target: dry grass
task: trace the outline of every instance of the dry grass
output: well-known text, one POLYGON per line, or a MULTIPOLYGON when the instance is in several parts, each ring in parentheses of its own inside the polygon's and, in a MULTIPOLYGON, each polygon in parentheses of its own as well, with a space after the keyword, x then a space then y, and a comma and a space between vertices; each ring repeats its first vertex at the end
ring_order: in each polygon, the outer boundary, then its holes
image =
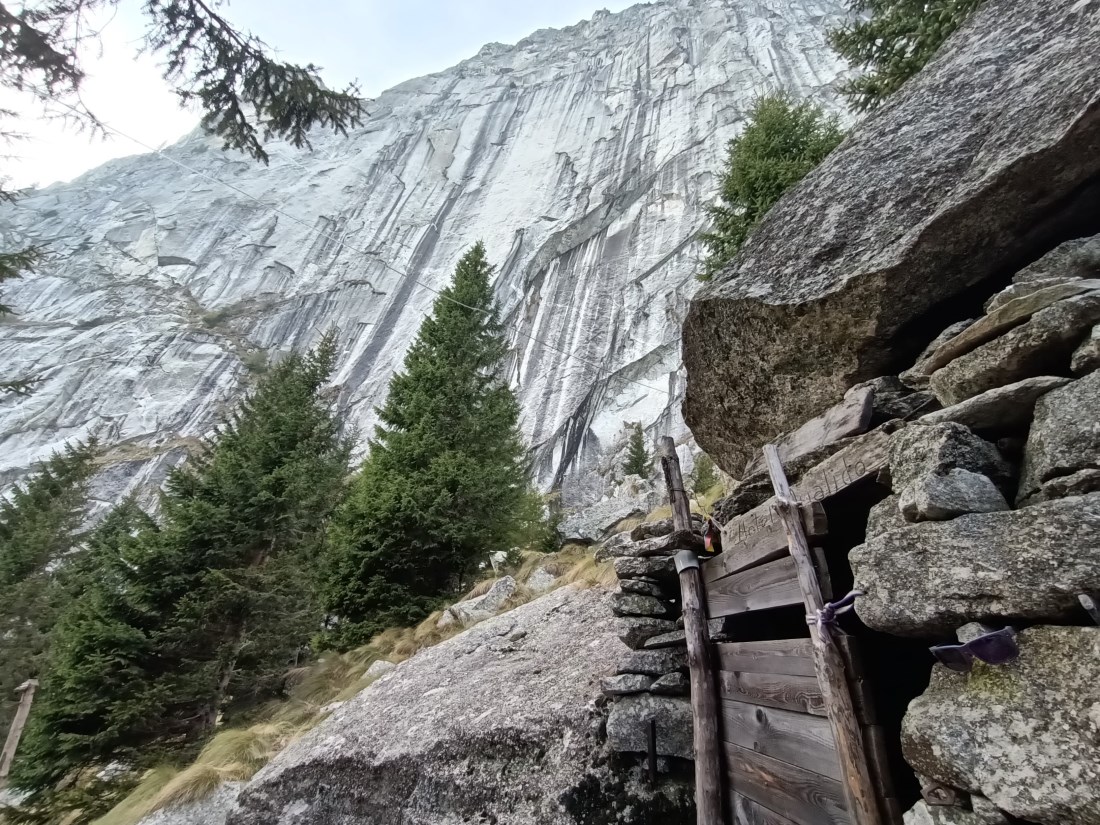
POLYGON ((636 516, 631 516, 621 520, 614 525, 608 530, 608 534, 611 535, 632 530, 632 529, 645 521, 646 517, 636 516))
MULTIPOLYGON (((221 731, 205 746, 194 763, 181 770, 167 765, 149 771, 122 802, 92 825, 133 825, 159 808, 196 801, 211 795, 223 782, 248 780, 290 742, 307 732, 325 717, 327 706, 355 697, 373 681, 365 675, 371 664, 381 658, 398 664, 423 649, 440 643, 466 630, 459 622, 442 629, 437 625, 444 612, 439 609, 414 627, 391 628, 375 636, 368 645, 343 654, 325 653, 315 663, 293 670, 287 675, 288 700, 270 703, 258 716, 265 720, 246 728, 232 728, 221 731)), ((525 550, 515 576, 519 585, 499 612, 506 612, 534 600, 537 596, 525 583, 535 571, 544 569, 558 578, 555 586, 612 587, 616 579, 612 565, 595 561, 590 547, 571 543, 552 555, 525 550)), ((464 598, 475 598, 486 593, 499 578, 490 578, 476 584, 464 598)))

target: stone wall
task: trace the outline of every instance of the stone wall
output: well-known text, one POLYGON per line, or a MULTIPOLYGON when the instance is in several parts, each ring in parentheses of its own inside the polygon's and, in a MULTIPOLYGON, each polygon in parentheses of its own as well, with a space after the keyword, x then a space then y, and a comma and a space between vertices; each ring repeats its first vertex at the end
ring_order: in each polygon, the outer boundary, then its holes
MULTIPOLYGON (((832 548, 831 566, 850 573, 858 590, 856 635, 875 631, 898 637, 898 646, 966 641, 990 628, 1015 627, 1019 657, 999 666, 977 661, 967 673, 932 664, 908 686, 912 699, 901 725, 900 746, 926 794, 906 816, 907 824, 968 825, 1024 821, 1049 825, 1100 824, 1100 631, 1077 597, 1100 594, 1100 414, 1100 236, 1069 241, 1022 271, 986 301, 982 316, 955 324, 934 339, 908 370, 868 382, 874 394, 874 424, 894 418, 888 467, 859 496, 832 507, 829 518, 852 536, 865 524, 860 544, 832 548)), ((640 558, 645 542, 617 547, 616 568, 627 575, 619 604, 654 625, 637 631, 643 649, 669 630, 675 609, 659 586, 667 560, 640 558), (627 594, 652 586, 639 600, 627 594)), ((764 501, 771 493, 758 475, 741 481, 716 508, 723 523, 764 501)), ((853 441, 845 438, 787 466, 794 479, 823 457, 853 441)), ((639 667, 605 688, 654 690, 639 667)))

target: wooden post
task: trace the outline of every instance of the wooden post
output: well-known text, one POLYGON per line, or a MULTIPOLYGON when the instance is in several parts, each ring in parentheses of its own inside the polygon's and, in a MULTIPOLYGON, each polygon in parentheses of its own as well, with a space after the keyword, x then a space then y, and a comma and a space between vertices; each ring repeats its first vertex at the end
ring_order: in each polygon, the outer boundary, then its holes
POLYGON ((0 790, 6 787, 10 771, 22 733, 30 711, 35 691, 39 684, 37 680, 31 679, 16 687, 16 693, 20 694, 20 702, 10 728, 3 750, 0 754, 0 790))
MULTIPOLYGON (((810 623, 810 629, 815 667, 825 706, 835 737, 837 752, 844 778, 843 783, 852 825, 881 825, 875 790, 871 779, 861 731, 846 678, 844 661, 839 647, 820 632, 816 624, 810 623)), ((776 497, 776 508, 783 521, 808 616, 816 616, 824 605, 797 504, 793 499, 776 447, 765 444, 764 455, 776 497)))
POLYGON ((687 498, 680 467, 673 439, 668 436, 662 436, 658 441, 658 447, 667 488, 668 488, 674 526, 675 531, 691 530, 691 522, 690 505, 687 498))
POLYGON ((697 820, 698 825, 720 825, 724 822, 722 808, 722 778, 719 748, 719 717, 716 689, 716 677, 711 649, 707 636, 707 624, 698 558, 692 550, 682 550, 674 559, 679 578, 682 596, 682 609, 689 667, 695 756, 695 769, 697 820))

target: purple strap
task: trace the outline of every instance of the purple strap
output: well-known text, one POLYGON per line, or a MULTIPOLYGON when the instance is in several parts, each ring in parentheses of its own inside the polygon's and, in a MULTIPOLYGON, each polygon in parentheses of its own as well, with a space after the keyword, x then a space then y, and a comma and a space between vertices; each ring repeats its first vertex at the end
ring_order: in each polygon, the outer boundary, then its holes
POLYGON ((820 635, 827 641, 831 641, 829 628, 836 625, 836 617, 854 609, 855 601, 858 596, 864 595, 863 591, 853 590, 836 602, 827 603, 813 615, 807 615, 807 624, 816 625, 820 635))

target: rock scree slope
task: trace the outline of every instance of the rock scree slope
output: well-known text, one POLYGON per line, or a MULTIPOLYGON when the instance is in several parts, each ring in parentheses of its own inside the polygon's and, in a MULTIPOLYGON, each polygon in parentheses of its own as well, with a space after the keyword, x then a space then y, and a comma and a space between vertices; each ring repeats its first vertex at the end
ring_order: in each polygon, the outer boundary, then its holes
POLYGON ((732 264, 694 296, 684 326, 683 355, 688 377, 683 411, 698 442, 727 471, 736 475, 763 441, 797 425, 839 399, 847 387, 907 363, 948 320, 966 317, 968 288, 1008 276, 1064 239, 1089 233, 1080 220, 1096 222, 1100 166, 1100 2, 1096 0, 989 0, 947 43, 938 56, 771 210, 732 264))

